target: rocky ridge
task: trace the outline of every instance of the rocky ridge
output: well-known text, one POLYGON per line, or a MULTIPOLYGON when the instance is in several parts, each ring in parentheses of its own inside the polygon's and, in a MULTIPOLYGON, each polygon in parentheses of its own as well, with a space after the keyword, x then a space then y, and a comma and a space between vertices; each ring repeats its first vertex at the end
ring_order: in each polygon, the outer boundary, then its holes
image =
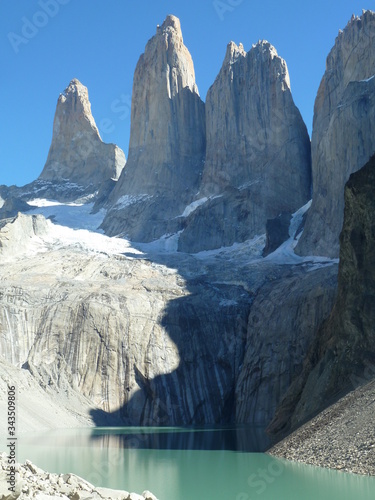
POLYGON ((55 474, 46 472, 38 467, 28 460, 23 464, 18 463, 15 465, 16 477, 14 489, 14 493, 9 490, 9 485, 7 481, 8 465, 8 457, 5 452, 0 455, 0 498, 3 500, 24 500, 28 499, 43 500, 55 500, 59 499, 68 500, 82 500, 86 499, 101 500, 158 500, 150 491, 144 491, 141 495, 118 490, 113 490, 108 488, 96 487, 87 481, 74 474, 55 474))
POLYGON ((307 217, 304 233, 296 250, 300 255, 324 255, 334 258, 339 256, 339 235, 343 225, 344 205, 344 188, 350 174, 360 169, 369 159, 375 151, 375 49, 375 12, 365 10, 361 17, 353 17, 343 31, 339 34, 327 59, 327 68, 320 85, 315 103, 312 143, 313 200, 311 209, 307 217))

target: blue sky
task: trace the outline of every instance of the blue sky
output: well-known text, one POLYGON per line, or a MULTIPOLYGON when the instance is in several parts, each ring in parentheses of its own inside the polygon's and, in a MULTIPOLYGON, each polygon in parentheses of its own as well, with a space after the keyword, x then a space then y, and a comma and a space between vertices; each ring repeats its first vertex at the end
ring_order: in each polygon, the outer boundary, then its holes
POLYGON ((53 120, 57 99, 72 78, 76 77, 88 88, 93 114, 104 141, 119 144, 127 156, 130 127, 130 102, 134 69, 148 39, 155 35, 156 25, 162 23, 167 14, 174 14, 180 18, 185 42, 194 60, 197 82, 203 101, 221 66, 228 41, 243 42, 246 51, 260 39, 266 39, 275 46, 280 56, 286 60, 289 69, 293 96, 311 133, 314 99, 325 68, 325 61, 340 28, 344 28, 352 14, 360 15, 363 9, 371 8, 373 3, 368 0, 316 0, 308 2, 298 0, 143 0, 0 0, 0 89, 1 93, 0 148, 0 184, 24 185, 38 177, 46 160, 52 135, 53 120))

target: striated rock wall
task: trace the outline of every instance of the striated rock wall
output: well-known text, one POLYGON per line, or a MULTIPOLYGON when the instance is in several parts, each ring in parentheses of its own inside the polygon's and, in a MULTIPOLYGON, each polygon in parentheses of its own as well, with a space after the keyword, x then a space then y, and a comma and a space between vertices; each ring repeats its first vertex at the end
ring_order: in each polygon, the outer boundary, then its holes
POLYGON ((200 98, 195 80, 194 66, 190 53, 184 44, 179 20, 173 16, 168 16, 162 26, 158 26, 156 34, 147 44, 144 53, 139 59, 134 76, 131 117, 131 131, 127 166, 110 200, 112 207, 102 226, 108 234, 122 233, 137 241, 149 241, 166 233, 167 221, 181 214, 186 206, 191 202, 198 189, 202 171, 205 151, 205 117, 204 104, 200 98))
POLYGON ((91 105, 89 100, 87 88, 80 83, 77 79, 73 79, 63 93, 59 96, 54 119, 52 141, 45 166, 39 178, 40 181, 67 182, 88 188, 93 192, 99 188, 100 184, 111 179, 118 179, 125 164, 125 156, 122 150, 115 145, 103 143, 91 112, 91 105))
POLYGON ((288 370, 297 370, 307 350, 313 324, 321 322, 331 295, 334 267, 321 271, 305 266, 285 266, 266 259, 249 261, 249 250, 214 255, 205 258, 176 253, 126 256, 97 249, 88 250, 83 244, 54 241, 51 223, 41 217, 20 216, 3 224, 0 230, 0 240, 9 243, 0 264, 0 354, 17 366, 28 370, 39 385, 59 394, 71 393, 84 398, 97 409, 90 414, 96 423, 111 422, 138 425, 173 425, 256 421, 266 424, 291 379, 288 370), (269 341, 263 338, 263 331, 274 332, 272 355, 269 341), (17 250, 21 232, 28 243, 17 250), (296 331, 291 341, 290 330, 296 331), (284 312, 291 307, 293 314, 284 312), (285 310, 279 305, 284 300, 285 310))
POLYGON ((207 143, 206 158, 199 198, 208 197, 208 202, 200 206, 188 219, 180 238, 179 249, 185 251, 194 251, 219 247, 248 239, 265 232, 266 221, 276 217, 282 212, 292 213, 307 202, 310 197, 311 168, 310 143, 306 127, 292 97, 287 66, 271 44, 261 40, 248 53, 232 42, 228 46, 223 65, 214 83, 207 94, 206 106, 207 143))
POLYGON ((316 331, 323 318, 328 317, 334 302, 337 286, 337 264, 319 269, 289 269, 278 279, 268 283, 259 290, 251 307, 247 331, 247 342, 243 365, 236 386, 235 421, 239 423, 269 423, 275 414, 276 409, 296 375, 301 371, 306 354, 315 337, 316 331))
POLYGON ((375 231, 374 221, 375 211, 375 156, 364 167, 350 176, 345 191, 345 214, 344 225, 340 240, 340 260, 338 282, 338 295, 330 316, 320 327, 317 337, 305 361, 302 373, 294 382, 280 407, 270 428, 274 432, 287 429, 289 425, 295 426, 308 417, 321 410, 336 398, 375 376, 375 333, 374 329, 375 299, 375 255, 374 251, 375 231))
POLYGON ((297 251, 300 255, 325 255, 331 257, 339 257, 339 235, 343 225, 344 203, 344 188, 350 174, 361 168, 375 151, 375 12, 365 11, 360 18, 353 17, 344 30, 339 34, 327 59, 326 71, 321 82, 315 103, 312 144, 313 201, 297 251))

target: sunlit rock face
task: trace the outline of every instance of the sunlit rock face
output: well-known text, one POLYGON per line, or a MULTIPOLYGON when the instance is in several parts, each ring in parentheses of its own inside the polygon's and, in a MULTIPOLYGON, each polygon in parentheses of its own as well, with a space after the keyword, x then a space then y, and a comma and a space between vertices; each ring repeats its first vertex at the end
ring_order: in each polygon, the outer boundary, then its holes
POLYGON ((344 30, 336 38, 335 44, 327 58, 326 71, 321 82, 315 103, 312 143, 313 204, 307 218, 305 229, 297 249, 301 255, 324 255, 337 258, 339 254, 339 235, 343 225, 344 205, 344 188, 350 174, 361 168, 369 159, 375 149, 375 12, 367 11, 359 18, 354 16, 344 30))
POLYGON ((102 183, 112 179, 118 179, 125 164, 125 156, 122 150, 115 145, 103 143, 91 112, 91 105, 89 100, 87 88, 74 78, 58 99, 54 120, 52 141, 45 166, 39 178, 40 180, 58 182, 65 181, 82 186, 92 187, 98 189, 102 183))
POLYGON ((205 168, 198 198, 206 197, 208 201, 200 206, 188 219, 180 238, 179 250, 194 251, 232 245, 235 241, 243 241, 265 232, 267 219, 275 218, 282 212, 292 213, 307 202, 310 196, 310 142, 305 125, 292 97, 287 66, 274 47, 266 41, 259 41, 247 54, 241 44, 230 43, 221 69, 206 97, 207 144, 205 168))
POLYGON ((181 253, 143 255, 121 239, 110 239, 103 235, 82 233, 55 226, 41 216, 20 215, 2 223, 0 230, 1 272, 0 295, 0 355, 19 368, 27 369, 39 384, 57 395, 67 392, 76 400, 82 397, 95 408, 91 416, 98 425, 110 417, 112 422, 140 425, 174 425, 227 423, 232 421, 267 423, 309 347, 315 324, 321 322, 327 309, 335 279, 335 268, 323 269, 306 266, 291 267, 269 261, 250 261, 247 251, 203 258, 181 253))
POLYGON ((205 151, 205 117, 204 104, 200 98, 195 80, 194 66, 190 53, 184 44, 179 20, 173 16, 168 16, 162 26, 158 26, 156 34, 150 39, 138 62, 134 76, 131 117, 131 130, 128 163, 110 199, 111 209, 102 226, 108 234, 124 234, 136 241, 149 241, 166 233, 168 221, 180 215, 195 196, 200 183, 205 151))

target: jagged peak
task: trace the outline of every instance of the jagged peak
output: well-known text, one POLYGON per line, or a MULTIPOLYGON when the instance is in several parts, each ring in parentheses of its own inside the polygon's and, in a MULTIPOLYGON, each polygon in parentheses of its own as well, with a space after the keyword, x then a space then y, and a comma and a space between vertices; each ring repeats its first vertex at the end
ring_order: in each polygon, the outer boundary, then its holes
POLYGON ((173 31, 181 37, 182 40, 182 33, 180 19, 173 15, 168 15, 162 25, 157 25, 157 34, 162 33, 167 33, 171 31, 173 31))
POLYGON ((74 86, 77 87, 81 87, 84 85, 76 78, 74 78, 70 81, 69 86, 70 87, 74 86))
POLYGON ((165 20, 162 26, 163 31, 169 27, 175 28, 174 29, 177 31, 181 31, 181 24, 179 18, 173 15, 168 15, 165 20))
POLYGON ((362 27, 362 23, 375 22, 375 12, 371 10, 367 9, 362 9, 362 15, 360 16, 353 14, 344 29, 340 29, 336 41, 335 46, 341 41, 342 37, 346 35, 349 31, 356 28, 360 29, 362 27))
POLYGON ((60 101, 65 102, 66 98, 73 94, 78 94, 79 97, 88 101, 88 91, 87 87, 82 84, 77 78, 73 78, 65 89, 60 95, 60 101))
POLYGON ((279 58, 278 53, 276 49, 271 43, 266 40, 259 40, 257 43, 252 45, 252 50, 253 50, 260 53, 268 53, 271 55, 271 59, 275 57, 279 58))
POLYGON ((345 88, 349 81, 366 79, 372 76, 375 70, 375 61, 373 48, 375 39, 375 12, 370 10, 363 10, 361 16, 353 15, 343 30, 339 30, 338 35, 332 48, 326 59, 326 74, 336 70, 339 60, 343 68, 347 68, 342 86, 345 88), (355 62, 356 58, 365 62, 358 64, 355 62))
POLYGON ((241 43, 237 46, 236 42, 230 41, 227 46, 227 49, 223 65, 226 66, 235 63, 238 59, 240 57, 245 57, 246 55, 246 51, 245 51, 242 43, 241 43))

